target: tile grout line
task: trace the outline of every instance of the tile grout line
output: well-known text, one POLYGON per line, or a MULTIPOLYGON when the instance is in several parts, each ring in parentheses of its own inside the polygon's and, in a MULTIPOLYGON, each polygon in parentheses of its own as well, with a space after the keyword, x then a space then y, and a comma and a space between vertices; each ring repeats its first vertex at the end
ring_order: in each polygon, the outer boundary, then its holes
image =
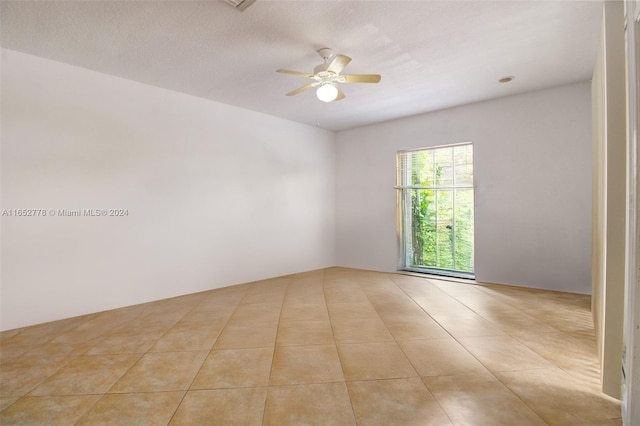
POLYGON ((271 365, 269 371, 269 375, 267 379, 265 399, 263 406, 261 421, 261 424, 264 425, 267 405, 268 400, 271 386, 271 377, 273 372, 273 368, 275 361, 275 354, 277 346, 278 337, 281 319, 282 315, 282 311, 286 294, 291 286, 293 278, 287 278, 287 286, 284 291, 282 299, 280 305, 280 311, 278 316, 278 320, 276 324, 276 334, 274 338, 271 365))
MULTIPOLYGON (((55 376, 74 361, 88 352, 92 346, 90 346, 80 353, 76 355, 72 356, 68 354, 65 356, 69 356, 69 360, 63 364, 56 370, 46 377, 39 381, 22 395, 18 396, 16 400, 8 406, 3 408, 3 412, 8 408, 15 404, 24 398, 31 397, 45 397, 56 396, 54 395, 30 395, 33 391, 47 380, 55 376)), ((73 331, 92 320, 96 319, 100 316, 100 312, 93 314, 89 314, 87 319, 76 326, 69 329, 47 340, 41 344, 33 347, 27 350, 16 357, 14 359, 21 357, 33 350, 44 345, 65 334, 73 331)), ((86 415, 102 398, 99 398, 83 415, 78 421, 86 415)), ((135 317, 138 318, 149 309, 147 306, 140 314, 135 317)), ((97 343, 98 344, 108 338, 108 334, 97 343)), ((27 328, 16 334, 16 336, 22 333, 27 328)), ((97 395, 106 395, 104 394, 94 394, 97 395)), ((53 359, 58 357, 49 357, 53 359)), ((106 313, 110 311, 102 311, 106 313)))
MULTIPOLYGON (((5 406, 0 414, 0 419, 7 410, 12 410, 12 414, 15 415, 14 411, 19 410, 19 408, 11 409, 18 403, 23 404, 26 398, 33 398, 32 401, 54 397, 91 396, 98 396, 95 402, 89 408, 85 410, 83 414, 79 415, 76 424, 87 420, 88 416, 90 416, 91 411, 95 409, 96 405, 103 401, 106 396, 111 395, 121 395, 125 393, 138 394, 154 393, 177 392, 170 390, 160 390, 156 391, 155 388, 153 390, 145 392, 138 391, 132 392, 116 392, 112 393, 111 390, 137 365, 139 365, 141 359, 147 355, 153 353, 157 354, 172 353, 195 352, 202 352, 203 354, 206 352, 199 350, 180 350, 183 348, 176 346, 176 350, 157 352, 152 352, 152 348, 154 348, 160 340, 166 336, 175 326, 185 319, 188 315, 196 310, 198 306, 203 305, 206 303, 197 298, 192 298, 192 301, 182 303, 174 305, 169 303, 164 307, 169 309, 166 312, 162 309, 153 309, 153 305, 149 305, 152 307, 145 307, 145 310, 134 318, 141 318, 146 315, 150 316, 151 313, 162 316, 163 312, 171 314, 170 309, 173 309, 180 312, 186 309, 186 313, 178 318, 172 323, 156 338, 154 337, 155 342, 149 346, 138 352, 134 352, 118 353, 119 352, 110 353, 88 354, 91 349, 99 345, 111 336, 114 335, 114 330, 126 322, 118 320, 117 323, 121 325, 109 328, 107 332, 101 329, 108 321, 110 317, 106 316, 98 320, 97 316, 90 318, 86 321, 82 322, 76 326, 57 334, 54 334, 52 338, 36 346, 30 348, 14 358, 17 361, 23 359, 24 355, 32 351, 35 353, 36 349, 46 345, 51 341, 67 333, 71 333, 78 328, 82 327, 90 321, 95 321, 96 323, 97 331, 87 327, 83 328, 80 332, 70 336, 76 338, 85 334, 90 335, 94 332, 98 331, 100 337, 93 342, 91 342, 87 348, 75 354, 67 355, 69 358, 57 369, 50 374, 47 373, 46 377, 29 388, 31 389, 21 395, 11 396, 7 396, 7 398, 16 398, 9 405, 5 406), (124 373, 120 375, 106 392, 102 393, 85 393, 79 394, 51 395, 29 395, 46 381, 58 375, 74 361, 84 357, 104 356, 108 356, 110 355, 134 355, 138 358, 132 357, 132 364, 128 367, 124 373), (199 305, 194 305, 194 303, 199 303, 199 305)), ((397 336, 390 332, 390 326, 396 324, 393 322, 387 322, 382 318, 387 318, 392 319, 395 313, 402 314, 405 310, 403 304, 399 303, 397 305, 392 303, 393 301, 393 297, 398 297, 398 302, 400 302, 400 297, 401 295, 411 301, 418 306, 419 310, 425 314, 434 321, 434 323, 444 330, 451 340, 455 342, 463 348, 465 352, 478 362, 484 368, 487 373, 487 379, 490 377, 496 380, 496 385, 499 383, 509 394, 515 396, 518 401, 532 413, 535 417, 540 419, 545 424, 549 424, 542 415, 543 412, 547 412, 544 405, 534 396, 533 398, 526 392, 522 394, 530 401, 531 405, 530 405, 513 390, 520 388, 516 387, 513 389, 500 379, 498 375, 503 376, 503 371, 492 371, 477 357, 467 349, 463 343, 464 340, 467 344, 475 342, 472 340, 466 341, 469 339, 475 337, 480 340, 487 336, 480 336, 456 337, 451 334, 448 329, 444 327, 430 314, 428 310, 419 303, 414 298, 405 288, 412 290, 414 281, 410 279, 398 285, 396 274, 380 275, 384 280, 377 280, 373 275, 367 275, 349 274, 349 269, 337 269, 335 274, 331 268, 323 268, 321 281, 322 289, 322 294, 324 298, 325 308, 330 327, 333 346, 338 350, 338 343, 336 339, 335 329, 333 320, 338 320, 340 311, 336 313, 337 317, 333 318, 330 313, 328 308, 329 304, 327 300, 328 291, 330 287, 327 286, 330 280, 335 279, 338 286, 335 288, 351 288, 351 286, 355 286, 361 290, 369 304, 373 307, 378 319, 382 321, 384 327, 392 338, 393 341, 408 361, 415 373, 417 373, 417 378, 421 380, 422 385, 437 404, 447 418, 453 422, 439 401, 430 390, 424 379, 417 370, 416 365, 422 365, 422 363, 416 364, 413 363, 399 342, 410 341, 413 337, 417 337, 424 336, 420 334, 415 335, 406 333, 406 339, 401 339, 401 337, 405 335, 400 331, 397 336), (385 294, 384 290, 388 289, 392 291, 392 285, 401 292, 397 296, 393 293, 385 294), (377 300, 378 305, 374 304, 371 300, 377 300), (386 313, 390 314, 383 317, 380 313, 386 313), (541 411, 539 414, 535 407, 539 407, 541 411), (389 303, 385 303, 385 298, 388 298, 389 303), (342 278, 343 282, 339 282, 342 278)), ((521 345, 532 353, 537 355, 542 359, 549 362, 549 367, 532 368, 509 370, 512 376, 517 376, 516 372, 527 371, 535 371, 553 368, 557 368, 559 373, 568 374, 571 378, 572 381, 581 386, 585 386, 585 392, 592 387, 591 382, 588 378, 590 374, 594 371, 590 366, 587 370, 589 374, 585 375, 584 379, 580 378, 583 376, 575 376, 567 370, 554 362, 552 358, 547 357, 542 353, 548 353, 546 347, 550 348, 554 347, 553 343, 557 340, 560 340, 565 336, 571 339, 570 348, 575 348, 575 350, 582 349, 583 345, 585 350, 589 348, 587 344, 590 338, 586 329, 583 330, 583 317, 582 313, 583 303, 582 299, 561 298, 555 299, 550 296, 548 298, 549 305, 544 305, 544 309, 541 310, 541 315, 547 310, 552 310, 555 306, 560 310, 563 306, 567 306, 566 315, 561 314, 566 311, 560 311, 557 324, 562 325, 572 318, 573 311, 573 307, 575 307, 576 321, 579 321, 580 327, 576 329, 575 334, 572 334, 570 329, 560 329, 555 327, 552 323, 548 323, 542 319, 539 319, 535 316, 527 314, 527 310, 517 309, 517 311, 521 312, 534 320, 539 321, 544 324, 549 326, 550 330, 557 330, 555 331, 549 331, 524 335, 511 332, 508 330, 503 329, 503 327, 510 326, 511 323, 507 321, 499 322, 493 322, 496 321, 501 321, 501 319, 497 317, 491 320, 493 313, 492 314, 493 305, 492 300, 494 300, 498 303, 511 307, 517 306, 522 303, 526 304, 527 298, 527 294, 520 294, 516 292, 504 295, 504 301, 501 293, 495 296, 488 291, 489 290, 482 289, 482 293, 491 299, 487 299, 488 306, 484 313, 490 317, 486 317, 471 306, 476 306, 476 308, 480 309, 481 305, 476 304, 471 297, 477 293, 474 291, 469 293, 468 299, 462 291, 458 292, 457 290, 458 284, 454 283, 447 287, 441 288, 437 285, 430 282, 426 278, 425 283, 439 292, 432 294, 437 298, 439 293, 441 293, 448 298, 450 298, 458 303, 466 309, 486 321, 502 333, 500 336, 511 339, 521 345), (556 338, 542 338, 545 336, 558 333, 556 338), (531 344, 531 347, 526 343, 528 340, 531 344), (466 304, 463 300, 467 300, 466 304), (517 303, 520 299, 521 303, 517 303), (450 290, 453 294, 449 293, 450 290), (460 296, 463 299, 459 299, 460 296)), ((278 348, 278 338, 280 334, 280 326, 283 321, 283 313, 284 303, 286 299, 286 294, 296 288, 293 282, 294 280, 291 278, 285 282, 274 287, 270 287, 270 283, 264 283, 268 285, 261 287, 268 291, 274 290, 272 293, 280 292, 284 290, 284 295, 281 294, 280 309, 277 324, 276 322, 275 339, 272 348, 272 360, 269 372, 268 382, 266 386, 243 386, 239 387, 235 386, 227 388, 221 388, 219 389, 256 388, 266 388, 266 396, 265 398, 268 398, 270 388, 287 387, 292 385, 274 385, 272 386, 270 381, 272 376, 275 359, 275 353, 278 348)), ((242 300, 245 300, 250 290, 259 288, 259 284, 258 283, 248 288, 243 289, 242 297, 237 302, 233 311, 226 319, 219 331, 218 335, 209 348, 202 362, 192 378, 190 383, 183 392, 182 396, 171 416, 169 419, 169 423, 175 420, 175 417, 178 411, 184 402, 187 394, 191 391, 196 379, 202 370, 207 361, 211 355, 215 351, 214 347, 224 330, 228 330, 229 324, 233 316, 242 305, 242 300)), ((339 350, 337 351, 338 359, 339 360, 343 375, 343 381, 318 382, 321 383, 341 383, 346 387, 347 393, 351 407, 354 421, 358 424, 360 423, 356 415, 356 411, 350 390, 349 389, 349 383, 361 381, 366 382, 387 381, 397 380, 406 378, 401 378, 391 377, 383 379, 370 379, 347 381, 345 374, 345 370, 339 350)), ((599 417, 595 414, 588 416, 577 410, 571 410, 567 413, 572 413, 574 417, 579 419, 584 416, 586 422, 595 417, 599 417)), ((432 303, 428 297, 423 300, 423 299, 419 297, 419 293, 416 293, 416 297, 423 302, 426 306, 430 306, 440 313, 440 311, 437 305, 432 303)), ((528 330, 527 324, 521 324, 518 318, 514 318, 514 326, 513 330, 520 330, 518 329, 528 330)), ((265 417, 267 413, 267 401, 266 399, 262 408, 262 423, 265 424, 265 417)), ((46 352, 46 349, 53 350, 63 350, 67 349, 67 345, 59 347, 55 346, 48 348, 43 348, 42 353, 46 352)), ((10 373, 19 378, 23 377, 21 373, 22 369, 17 366, 15 368, 16 373, 10 373)), ((615 417, 618 413, 606 411, 611 419, 619 418, 620 417, 615 417)), ((309 297, 305 294, 299 294, 304 297, 300 298, 300 303, 303 303, 309 297)), ((322 343, 309 344, 300 344, 304 346, 310 346, 327 345, 322 343)), ((493 359, 486 358, 486 356, 481 352, 475 351, 484 357, 482 358, 494 363, 493 359)), ((21 381, 16 382, 16 385, 28 384, 28 381, 20 379, 21 381)), ((561 365, 564 363, 564 355, 560 353, 561 357, 558 359, 561 365)), ((516 361, 519 359, 519 352, 515 352, 513 360, 516 361)), ((312 281, 305 282, 301 281, 300 284, 300 288, 302 291, 304 285, 312 281)), ((485 296, 480 296, 479 294, 478 302, 485 300, 485 296)), ((359 308, 364 308, 364 306, 351 305, 353 309, 359 308)), ((308 385, 305 383, 298 383, 294 386, 303 386, 308 385)), ((522 364, 512 364, 515 368, 523 366, 522 364)), ((259 291, 252 296, 258 296, 257 300, 261 295, 259 291)), ((352 342, 350 343, 344 343, 344 345, 361 343, 359 342, 352 342)), ((539 300, 543 305, 545 302, 544 297, 539 300)), ((210 320, 207 324, 213 325, 213 319, 210 320)), ((418 282, 416 282, 415 288, 419 290, 418 282)), ((285 345, 290 347, 301 346, 299 345, 285 345)), ((349 306, 345 306, 339 309, 346 308, 348 312, 349 306)), ((21 350, 20 346, 16 346, 14 349, 21 350)), ((482 394, 478 394, 478 398, 482 399, 482 394)), ((212 319, 214 314, 213 312, 207 314, 210 314, 212 319)), ((505 380, 510 381, 509 377, 505 377, 505 380)), ((340 299, 336 299, 337 303, 342 301, 340 299)), ((429 334, 424 334, 428 337, 424 340, 428 340, 429 334)), ((21 332, 15 335, 25 332, 24 328, 21 332)), ((580 374, 580 371, 576 370, 576 374, 580 374)), ((428 318, 424 317, 424 321, 426 322, 428 318)), ((304 278, 304 273, 299 275, 304 278)), ((149 324, 153 324, 151 321, 147 321, 149 324)), ((563 376, 557 376, 558 380, 563 376)), ((512 386, 516 384, 516 382, 512 382, 512 386)), ((593 393, 595 396, 595 392, 589 391, 589 393, 593 393)), ((357 302, 349 302, 350 304, 357 303, 357 302)), ((82 349, 79 343, 77 346, 82 349)), ((61 357, 50 357, 53 358, 63 358, 61 357)), ((235 295, 232 300, 236 300, 235 295)), ((470 322, 469 326, 474 326, 470 322)), ((30 343, 27 339, 25 343, 30 343)), ((375 340, 372 342, 377 342, 380 340, 375 340)), ((417 312, 416 315, 422 315, 417 312)), ((113 344, 119 344, 117 341, 113 344)), ((493 366, 499 369, 499 366, 493 366)), ((544 373, 535 373, 539 375, 544 373)), ((514 398, 513 402, 517 404, 514 398)), ((537 297, 534 301, 538 301, 537 297)), ((407 308, 411 308, 411 306, 407 306, 407 308)), ((500 312, 499 308, 496 312, 500 312)), ((453 324, 455 326, 455 318, 453 324)), ((532 331, 536 331, 535 327, 532 331)), ((33 336, 37 336, 35 332, 33 336)), ((266 346, 258 346, 264 348, 266 346)), ((231 350, 234 348, 226 348, 231 350)), ((534 363, 530 365, 538 365, 534 363)), ((205 391, 209 389, 201 389, 205 391)), ((459 334, 466 334, 464 333, 456 333, 459 334)), ((527 414, 524 418, 530 415, 527 414)), ((314 277, 314 284, 316 278, 314 277)), ((508 397, 507 400, 511 398, 512 397, 508 397)), ((264 294, 268 294, 266 291, 264 294)), ((443 311, 445 314, 447 311, 443 311)), ((46 371, 46 367, 43 371, 46 371)), ((454 377, 457 374, 453 374, 454 377)), ((26 380, 29 377, 25 377, 26 380)), ((206 317, 210 315, 205 315, 206 317)), ((541 327, 543 326, 539 323, 541 327)), ((220 350, 225 350, 224 348, 220 350)), ((532 373, 527 373, 531 375, 532 373)), ((73 345, 68 346, 72 347, 73 345)))
MULTIPOLYGON (((403 288, 392 278, 391 279, 391 280, 404 294, 407 297, 421 310, 427 315, 443 329, 451 338, 455 340, 455 338, 447 328, 446 328, 439 322, 423 307, 403 288)), ((427 283, 427 284, 432 285, 431 283, 427 283)))
MULTIPOLYGON (((504 383, 500 379, 493 370, 489 369, 476 355, 471 352, 460 342, 459 338, 451 334, 452 338, 471 356, 483 366, 489 373, 493 377, 501 384, 514 396, 520 401, 539 418, 546 424, 549 425, 549 423, 535 410, 523 401, 518 394, 517 394, 509 387, 504 383)), ((486 318, 478 313, 470 307, 465 304, 454 297, 439 289, 441 291, 461 303, 466 307, 482 318, 486 320, 486 318)), ((488 336, 475 336, 478 337, 490 337, 488 336)), ((517 371, 525 371, 523 370, 514 370, 517 371)), ((437 321, 434 317, 434 321, 438 322, 437 321)), ((445 327, 441 325, 442 327, 446 329, 445 327)))
MULTIPOLYGON (((557 365, 550 359, 541 354, 533 348, 530 347, 523 342, 516 336, 512 335, 507 331, 503 330, 495 325, 495 323, 470 306, 462 300, 455 296, 450 294, 445 291, 440 289, 442 291, 469 309, 482 318, 498 328, 508 336, 515 340, 526 348, 550 363, 555 367, 565 372, 575 380, 575 378, 563 368, 557 365)), ((452 336, 460 345, 489 371, 494 378, 506 388, 519 400, 534 413, 544 422, 548 425, 549 424, 545 419, 542 414, 520 397, 508 384, 503 382, 500 378, 479 359, 472 353, 459 341, 457 337, 452 336)), ((483 293, 500 303, 506 304, 521 313, 521 311, 518 307, 508 302, 497 299, 485 291, 483 293)), ((531 316, 525 313, 528 316, 535 320, 540 321, 551 328, 566 335, 562 330, 558 330, 551 324, 537 318, 531 316)), ((544 369, 544 367, 539 368, 514 370, 509 370, 508 372, 544 369)), ((543 334, 547 333, 539 333, 543 334)), ((484 336, 476 336, 480 337, 484 336)))
MULTIPOLYGON (((498 378, 491 369, 490 369, 479 359, 472 353, 454 336, 443 326, 438 323, 453 339, 458 344, 472 357, 478 362, 501 384, 513 395, 526 406, 526 407, 546 424, 549 425, 549 423, 536 411, 522 400, 519 395, 518 395, 498 378)), ((432 394, 433 397, 438 403, 447 416, 451 420, 454 425, 455 423, 451 419, 446 411, 442 406, 440 402, 436 396, 432 394)), ((420 306, 421 309, 435 321, 438 321, 430 315, 425 309, 420 306)), ((405 292, 409 298, 411 298, 417 304, 411 295, 405 292)), ((448 294, 442 290, 438 289, 448 296, 453 297, 448 294)), ((425 388, 431 393, 428 388, 425 383, 425 388)), ((419 376, 421 379, 424 385, 424 381, 422 380, 422 376, 419 376)), ((410 362, 412 361, 407 357, 410 362)), ((400 289, 404 291, 401 287, 400 289)), ((473 312, 477 314, 474 310, 473 312)), ((398 346, 400 346, 402 350, 402 348, 399 344, 398 346)), ((522 371, 521 369, 517 371, 522 371)), ((397 283, 393 282, 397 285, 397 283)))
MULTIPOLYGON (((550 425, 545 419, 542 414, 524 400, 509 386, 498 377, 495 372, 490 369, 483 363, 472 353, 456 338, 454 339, 473 356, 488 370, 495 379, 507 389, 519 400, 542 420, 545 424, 550 425)), ((527 345, 520 341, 516 336, 512 336, 506 332, 505 333, 510 337, 547 361, 548 361, 557 368, 559 368, 556 364, 539 354, 527 345)), ((491 323, 491 324, 495 324, 488 319, 463 302, 452 296, 457 300, 482 318, 491 323)), ((539 368, 526 369, 514 370, 505 371, 505 372, 526 371, 544 369, 544 367, 539 368)), ((508 305, 514 307, 517 311, 517 307, 507 303, 508 305)), ((506 303, 505 301, 500 303, 506 303)), ((555 328, 551 326, 551 328, 555 328)))
POLYGON ((113 383, 100 398, 98 398, 94 404, 86 410, 84 414, 77 420, 75 424, 80 423, 98 403, 108 395, 109 395, 112 388, 134 367, 144 355, 142 352, 139 356, 123 374, 117 379, 113 383))
MULTIPOLYGON (((168 426, 173 420, 175 416, 183 402, 190 388, 206 362, 206 361, 213 350, 213 347, 217 341, 219 337, 228 324, 229 320, 233 314, 237 309, 241 302, 241 300, 236 306, 236 307, 223 326, 208 352, 198 370, 194 375, 189 385, 185 391, 167 423, 168 426)), ((190 310, 185 316, 194 311, 199 305, 190 310)), ((147 354, 155 345, 154 343, 147 351, 147 354)), ((166 332, 157 340, 159 341, 166 332)), ((246 290, 243 295, 243 299, 246 292, 246 290)))
MULTIPOLYGON (((422 379, 422 377, 414 364, 406 353, 404 349, 396 337, 388 328, 382 317, 378 311, 373 303, 372 304, 374 308, 380 317, 387 330, 394 340, 394 341, 407 360, 410 364, 417 376, 420 382, 426 391, 436 403, 442 412, 450 422, 453 426, 455 424, 453 420, 437 398, 433 394, 426 385, 422 379)), ((389 276, 389 280, 401 291, 415 303, 418 307, 424 311, 421 306, 418 305, 416 301, 412 298, 389 276)), ((371 300, 365 291, 365 295, 371 304, 371 300)), ((449 331, 441 327, 448 332, 449 331)))
POLYGON ((332 322, 330 311, 329 313, 328 303, 326 295, 326 269, 323 274, 322 283, 323 295, 328 317, 332 335, 334 347, 335 347, 338 358, 342 372, 344 381, 342 382, 344 386, 347 391, 347 396, 349 399, 349 403, 351 408, 351 412, 355 423, 357 426, 359 424, 352 398, 349 390, 345 369, 343 363, 342 357, 338 348, 338 342, 336 341, 333 320, 332 322))

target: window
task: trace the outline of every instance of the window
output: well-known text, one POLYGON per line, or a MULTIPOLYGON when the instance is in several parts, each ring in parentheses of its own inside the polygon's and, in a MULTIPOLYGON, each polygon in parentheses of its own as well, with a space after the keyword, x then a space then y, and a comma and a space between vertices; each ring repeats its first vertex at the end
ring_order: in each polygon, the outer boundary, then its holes
POLYGON ((473 147, 471 143, 455 145, 399 152, 397 156, 398 221, 400 249, 399 269, 420 272, 434 273, 467 278, 474 278, 474 199, 473 176, 473 147))

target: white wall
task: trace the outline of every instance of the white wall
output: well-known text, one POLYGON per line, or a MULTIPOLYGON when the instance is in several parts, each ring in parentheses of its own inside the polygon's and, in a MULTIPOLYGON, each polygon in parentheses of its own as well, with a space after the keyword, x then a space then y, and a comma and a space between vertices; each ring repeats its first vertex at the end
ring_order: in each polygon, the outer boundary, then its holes
POLYGON ((476 278, 480 281, 586 293, 591 291, 590 264, 591 232, 591 130, 590 83, 584 82, 406 118, 337 133, 336 217, 337 265, 394 272, 397 258, 395 172, 395 155, 398 150, 472 141, 474 145, 476 199, 475 222, 475 260, 476 278))
POLYGON ((2 209, 75 209, 128 208, 128 217, 2 217, 1 329, 6 329, 285 274, 334 265, 335 136, 331 132, 12 51, 2 49, 2 209))

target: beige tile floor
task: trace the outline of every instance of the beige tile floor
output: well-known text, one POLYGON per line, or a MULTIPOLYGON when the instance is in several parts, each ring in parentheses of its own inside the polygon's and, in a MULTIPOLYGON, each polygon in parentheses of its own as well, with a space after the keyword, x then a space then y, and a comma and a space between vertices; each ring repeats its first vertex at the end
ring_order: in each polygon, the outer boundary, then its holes
POLYGON ((588 296, 494 285, 474 285, 396 274, 388 274, 342 268, 332 268, 209 291, 5 332, 1 333, 0 424, 223 425, 451 425, 621 425, 619 403, 598 392, 598 368, 588 296))

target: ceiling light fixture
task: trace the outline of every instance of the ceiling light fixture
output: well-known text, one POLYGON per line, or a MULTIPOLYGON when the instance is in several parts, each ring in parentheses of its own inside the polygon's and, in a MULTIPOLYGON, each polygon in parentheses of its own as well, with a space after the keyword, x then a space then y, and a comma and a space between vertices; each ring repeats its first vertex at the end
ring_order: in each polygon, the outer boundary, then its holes
POLYGON ((318 100, 325 102, 331 102, 337 99, 338 94, 338 90, 335 84, 330 82, 328 82, 320 85, 316 92, 318 100))
POLYGON ((506 83, 510 82, 516 78, 513 76, 507 76, 497 80, 501 83, 506 83))
POLYGON ((313 82, 285 94, 291 96, 313 88, 317 89, 316 95, 320 101, 327 102, 338 101, 345 98, 345 95, 341 89, 340 83, 377 83, 381 81, 381 76, 377 74, 340 74, 351 60, 348 56, 341 54, 334 55, 332 50, 328 48, 322 48, 317 51, 325 62, 315 67, 313 73, 302 72, 283 69, 278 69, 277 72, 309 78, 313 82))

